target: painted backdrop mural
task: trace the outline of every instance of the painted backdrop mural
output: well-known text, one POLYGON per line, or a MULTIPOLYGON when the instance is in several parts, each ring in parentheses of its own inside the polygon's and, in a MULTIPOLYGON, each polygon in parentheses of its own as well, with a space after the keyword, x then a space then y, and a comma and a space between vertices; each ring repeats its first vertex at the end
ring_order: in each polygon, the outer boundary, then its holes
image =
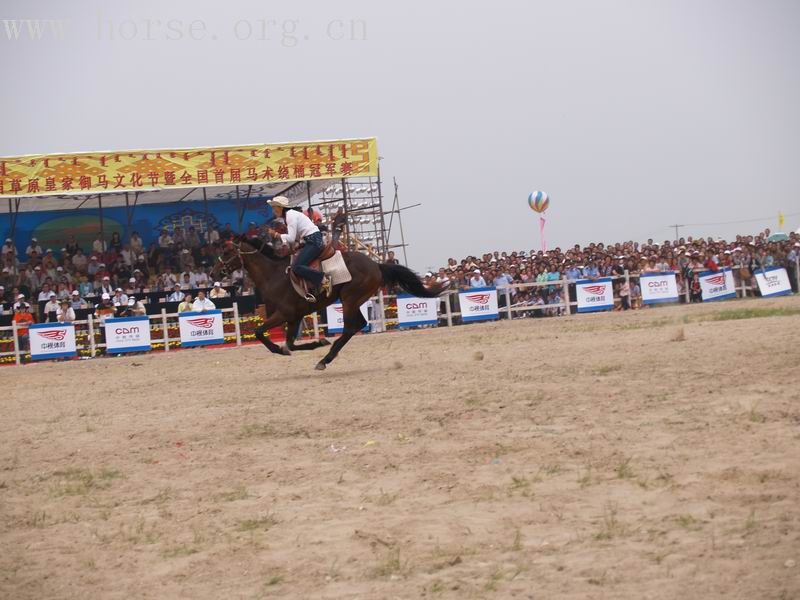
MULTIPOLYGON (((206 230, 206 215, 204 202, 197 202, 138 205, 133 212, 130 229, 127 224, 128 218, 125 207, 103 208, 103 230, 107 241, 116 231, 125 242, 132 231, 138 231, 146 246, 156 241, 161 229, 166 229, 171 233, 177 225, 188 231, 191 226, 202 237, 206 230)), ((73 234, 84 251, 89 250, 100 229, 99 211, 94 208, 66 211, 19 212, 13 239, 19 252, 24 253, 32 237, 36 237, 42 249, 52 248, 57 254, 73 234)), ((240 229, 236 201, 223 201, 208 202, 208 227, 221 229, 229 222, 235 231, 240 229)), ((260 226, 271 217, 271 209, 265 205, 264 197, 241 202, 241 230, 246 229, 251 220, 260 226)), ((0 214, 0 230, 4 239, 9 236, 11 222, 9 213, 0 214)))

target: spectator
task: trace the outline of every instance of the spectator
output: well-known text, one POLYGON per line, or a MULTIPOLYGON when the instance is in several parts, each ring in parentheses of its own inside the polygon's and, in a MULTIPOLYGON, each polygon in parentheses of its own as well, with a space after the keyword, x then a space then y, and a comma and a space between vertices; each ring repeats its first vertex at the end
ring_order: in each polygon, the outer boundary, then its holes
POLYGON ((69 299, 63 299, 56 313, 56 321, 64 323, 68 323, 72 322, 76 320, 76 316, 69 299))
POLYGON ((73 290, 71 294, 70 304, 73 309, 79 309, 86 308, 87 304, 85 300, 81 296, 79 290, 73 290))
POLYGON ((35 323, 35 320, 32 314, 30 314, 30 306, 27 302, 21 301, 18 306, 12 320, 16 324, 20 350, 28 350, 29 346, 29 325, 35 323))
POLYGON ((472 276, 469 281, 469 288, 475 288, 486 287, 486 283, 484 279, 481 275, 481 271, 476 268, 473 272, 472 276))
POLYGON ((116 310, 111 301, 111 296, 107 293, 103 293, 101 296, 101 302, 96 305, 94 313, 96 318, 98 319, 101 326, 105 324, 106 319, 112 317, 116 314, 116 310))
POLYGON ((127 306, 124 312, 124 316, 146 316, 146 309, 142 302, 135 297, 132 296, 128 298, 127 306))
POLYGON ((228 297, 228 292, 222 287, 220 281, 215 281, 213 287, 210 293, 210 298, 215 299, 228 297))
POLYGON ((31 258, 42 255, 42 249, 38 242, 37 237, 32 237, 29 245, 26 249, 26 255, 31 258))
POLYGON ((209 299, 206 296, 204 291, 200 290, 197 294, 197 298, 195 300, 192 305, 192 310, 195 312, 204 312, 210 310, 214 310, 216 307, 214 303, 209 299))
POLYGON ((173 287, 173 292, 169 295, 168 300, 170 302, 180 302, 184 300, 185 295, 183 291, 181 291, 181 284, 175 283, 173 287))
POLYGON ((193 305, 192 298, 191 294, 186 294, 182 300, 178 307, 178 313, 189 312, 193 312, 193 305))
POLYGON ((98 232, 96 237, 92 244, 92 250, 93 254, 99 255, 104 254, 107 250, 107 245, 102 236, 102 232, 98 232))

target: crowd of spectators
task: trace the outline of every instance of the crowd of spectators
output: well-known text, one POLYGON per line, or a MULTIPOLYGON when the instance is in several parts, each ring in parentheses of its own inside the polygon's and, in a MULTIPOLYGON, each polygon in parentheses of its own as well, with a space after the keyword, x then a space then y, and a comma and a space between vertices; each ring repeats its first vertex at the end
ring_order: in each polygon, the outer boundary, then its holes
MULTIPOLYGON (((212 309, 214 300, 227 295, 225 287, 234 286, 238 294, 253 294, 253 284, 241 269, 225 275, 225 279, 213 281, 212 270, 225 242, 235 235, 229 223, 221 230, 214 229, 202 236, 192 227, 161 231, 156 241, 146 246, 136 230, 124 242, 116 232, 106 242, 100 232, 89 247, 82 247, 72 236, 61 249, 43 248, 33 237, 23 252, 8 238, 0 249, 0 314, 27 315, 14 318, 22 321, 73 320, 77 309, 90 309, 102 322, 106 317, 144 314, 145 295, 160 293, 162 301, 179 302, 178 311, 212 309)), ((797 291, 796 262, 800 253, 800 235, 793 233, 784 241, 770 241, 769 229, 754 236, 740 235, 733 240, 688 237, 659 244, 650 239, 645 243, 631 242, 611 244, 598 243, 548 251, 495 251, 461 260, 449 259, 447 265, 425 275, 426 284, 443 283, 452 290, 509 285, 512 304, 539 307, 536 314, 562 314, 564 286, 557 282, 613 276, 618 308, 638 308, 641 296, 636 277, 638 273, 675 271, 682 299, 686 294, 692 300, 701 300, 697 275, 702 271, 714 271, 733 266, 736 283, 753 286, 752 276, 759 269, 772 266, 787 266, 793 287, 797 291)), ((267 227, 250 222, 246 234, 255 237, 266 237, 267 227)), ((342 225, 339 213, 325 230, 336 236, 342 225)), ((317 211, 310 213, 315 221, 322 221, 317 211)), ((398 262, 390 251, 386 262, 398 262)), ((570 300, 574 301, 574 285, 570 285, 570 300)))
MULTIPOLYGON (((763 267, 785 266, 790 274, 793 290, 797 292, 796 264, 800 251, 800 235, 793 233, 784 241, 770 241, 770 229, 755 235, 737 235, 732 242, 717 238, 681 238, 675 242, 667 240, 660 244, 649 238, 646 243, 628 242, 611 244, 591 243, 583 248, 579 244, 567 249, 556 248, 551 251, 496 251, 457 260, 450 257, 447 265, 426 274, 426 284, 443 283, 453 291, 490 286, 510 286, 512 304, 544 307, 537 314, 560 314, 564 287, 553 283, 565 280, 571 283, 581 279, 593 280, 603 277, 614 277, 615 297, 619 298, 618 309, 641 307, 641 295, 636 274, 674 271, 682 298, 686 297, 687 285, 691 302, 701 300, 698 273, 732 267, 737 287, 743 284, 754 287, 753 274, 763 267), (534 286, 513 285, 531 283, 542 284, 534 286)), ((574 301, 574 285, 570 285, 570 299, 574 301)), ((504 298, 502 294, 499 299, 502 306, 504 298)))
MULTIPOLYGON (((0 315, 10 315, 22 326, 29 322, 75 320, 75 310, 88 309, 102 322, 110 316, 126 316, 145 315, 145 304, 156 293, 161 301, 180 302, 179 310, 208 310, 213 308, 214 299, 228 296, 227 287, 234 286, 239 294, 253 293, 251 281, 242 270, 237 270, 216 281, 211 278, 214 262, 221 253, 222 243, 234 235, 228 223, 222 231, 214 229, 203 240, 191 226, 185 231, 179 226, 170 231, 162 230, 156 241, 146 247, 136 231, 124 242, 116 232, 106 241, 99 232, 91 245, 81 246, 72 235, 61 249, 43 248, 34 236, 26 247, 18 249, 11 238, 7 238, 0 249, 0 315)), ((256 224, 250 224, 251 233, 256 224)))

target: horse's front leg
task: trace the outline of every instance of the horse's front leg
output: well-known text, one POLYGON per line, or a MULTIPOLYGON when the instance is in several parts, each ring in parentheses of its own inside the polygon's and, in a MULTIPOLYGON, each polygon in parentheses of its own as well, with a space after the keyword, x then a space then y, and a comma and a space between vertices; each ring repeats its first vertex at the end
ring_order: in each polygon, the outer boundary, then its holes
POLYGON ((286 355, 290 355, 291 353, 288 347, 281 347, 271 341, 267 335, 268 330, 286 323, 286 319, 279 313, 274 313, 266 319, 264 323, 255 329, 255 336, 271 353, 286 355))

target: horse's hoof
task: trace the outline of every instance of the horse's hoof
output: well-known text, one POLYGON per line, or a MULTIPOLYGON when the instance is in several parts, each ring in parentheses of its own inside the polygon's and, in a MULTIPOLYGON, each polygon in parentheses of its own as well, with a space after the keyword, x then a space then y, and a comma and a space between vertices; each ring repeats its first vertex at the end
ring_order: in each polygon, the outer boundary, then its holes
POLYGON ((327 346, 331 345, 331 342, 326 338, 320 338, 319 343, 319 345, 320 347, 327 346))
POLYGON ((316 364, 315 369, 315 370, 322 371, 326 369, 326 365, 324 362, 320 362, 316 364))
POLYGON ((281 354, 285 355, 286 356, 291 356, 291 350, 286 346, 282 346, 281 349, 281 354))

